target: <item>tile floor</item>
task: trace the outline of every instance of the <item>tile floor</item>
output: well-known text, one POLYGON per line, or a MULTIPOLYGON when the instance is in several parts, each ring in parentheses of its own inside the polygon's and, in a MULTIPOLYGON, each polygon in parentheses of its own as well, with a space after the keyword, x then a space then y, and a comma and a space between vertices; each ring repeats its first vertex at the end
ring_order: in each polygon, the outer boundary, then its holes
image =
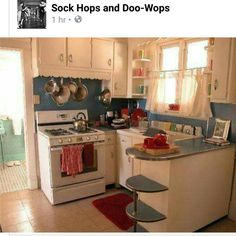
MULTIPOLYGON (((92 197, 55 206, 52 206, 40 190, 33 190, 35 191, 26 190, 9 193, 5 193, 0 196, 0 221, 3 232, 122 232, 121 230, 106 218, 91 204, 92 200, 116 193, 122 190, 110 189, 105 194, 92 197)), ((236 232, 236 222, 230 220, 226 218, 224 218, 219 221, 201 230, 205 232, 236 232)))

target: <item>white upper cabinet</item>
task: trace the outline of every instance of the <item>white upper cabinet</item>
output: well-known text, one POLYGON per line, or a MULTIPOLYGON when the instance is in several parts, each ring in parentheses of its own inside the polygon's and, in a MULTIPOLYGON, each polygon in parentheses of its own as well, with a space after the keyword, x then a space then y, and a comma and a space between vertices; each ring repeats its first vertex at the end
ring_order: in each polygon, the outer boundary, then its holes
POLYGON ((236 65, 236 39, 226 38, 216 38, 214 43, 213 66, 212 76, 211 97, 212 102, 232 103, 236 103, 236 65))
POLYGON ((113 41, 101 39, 92 39, 92 67, 93 69, 106 70, 113 70, 113 41))
POLYGON ((114 45, 114 63, 113 82, 113 96, 116 97, 126 97, 127 93, 127 85, 128 59, 128 46, 126 43, 122 43, 116 42, 114 45))
POLYGON ((78 77, 105 80, 111 80, 113 71, 113 40, 84 38, 42 38, 38 39, 32 39, 32 56, 34 76, 42 75, 45 76, 78 77))
POLYGON ((39 58, 39 63, 40 65, 55 66, 66 66, 67 61, 66 46, 66 39, 64 38, 43 38, 39 40, 38 50, 39 58))
POLYGON ((69 38, 67 39, 68 47, 68 66, 71 67, 87 68, 91 68, 91 38, 69 38))

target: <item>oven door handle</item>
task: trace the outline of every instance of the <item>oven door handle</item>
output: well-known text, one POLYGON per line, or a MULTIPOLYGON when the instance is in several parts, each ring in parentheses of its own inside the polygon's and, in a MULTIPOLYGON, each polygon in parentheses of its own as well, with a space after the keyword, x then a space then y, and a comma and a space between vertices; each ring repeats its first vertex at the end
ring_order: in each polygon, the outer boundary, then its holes
MULTIPOLYGON (((62 147, 67 145, 62 145, 60 146, 51 147, 50 149, 52 152, 55 151, 62 151, 62 147)), ((98 141, 100 142, 95 142, 94 145, 95 147, 98 146, 104 145, 105 142, 103 141, 98 141)))

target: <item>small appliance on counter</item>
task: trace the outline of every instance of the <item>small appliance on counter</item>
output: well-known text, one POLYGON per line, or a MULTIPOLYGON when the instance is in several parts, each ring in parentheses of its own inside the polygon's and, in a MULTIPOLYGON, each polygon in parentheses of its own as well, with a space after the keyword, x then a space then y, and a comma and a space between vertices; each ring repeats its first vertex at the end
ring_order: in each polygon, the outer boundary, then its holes
POLYGON ((127 128, 127 124, 125 119, 121 118, 116 118, 118 119, 113 119, 111 125, 112 127, 116 129, 121 128, 127 128))

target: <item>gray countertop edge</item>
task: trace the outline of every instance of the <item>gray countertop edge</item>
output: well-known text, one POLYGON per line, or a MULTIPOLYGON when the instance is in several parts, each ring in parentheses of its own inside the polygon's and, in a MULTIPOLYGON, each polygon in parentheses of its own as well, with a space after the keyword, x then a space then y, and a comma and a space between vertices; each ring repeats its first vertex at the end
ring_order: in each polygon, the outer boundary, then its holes
POLYGON ((198 142, 202 142, 202 145, 208 147, 212 147, 208 149, 202 149, 194 150, 186 152, 182 152, 182 149, 184 149, 184 143, 190 142, 190 140, 184 140, 178 141, 177 140, 176 145, 180 147, 180 152, 172 154, 167 154, 158 156, 154 156, 137 150, 136 149, 131 147, 126 149, 126 154, 132 158, 135 158, 140 160, 153 161, 165 161, 172 160, 185 157, 202 153, 208 152, 225 149, 234 146, 234 144, 233 144, 222 146, 215 145, 203 142, 203 138, 198 138, 200 139, 194 139, 195 141, 198 140, 198 142))

